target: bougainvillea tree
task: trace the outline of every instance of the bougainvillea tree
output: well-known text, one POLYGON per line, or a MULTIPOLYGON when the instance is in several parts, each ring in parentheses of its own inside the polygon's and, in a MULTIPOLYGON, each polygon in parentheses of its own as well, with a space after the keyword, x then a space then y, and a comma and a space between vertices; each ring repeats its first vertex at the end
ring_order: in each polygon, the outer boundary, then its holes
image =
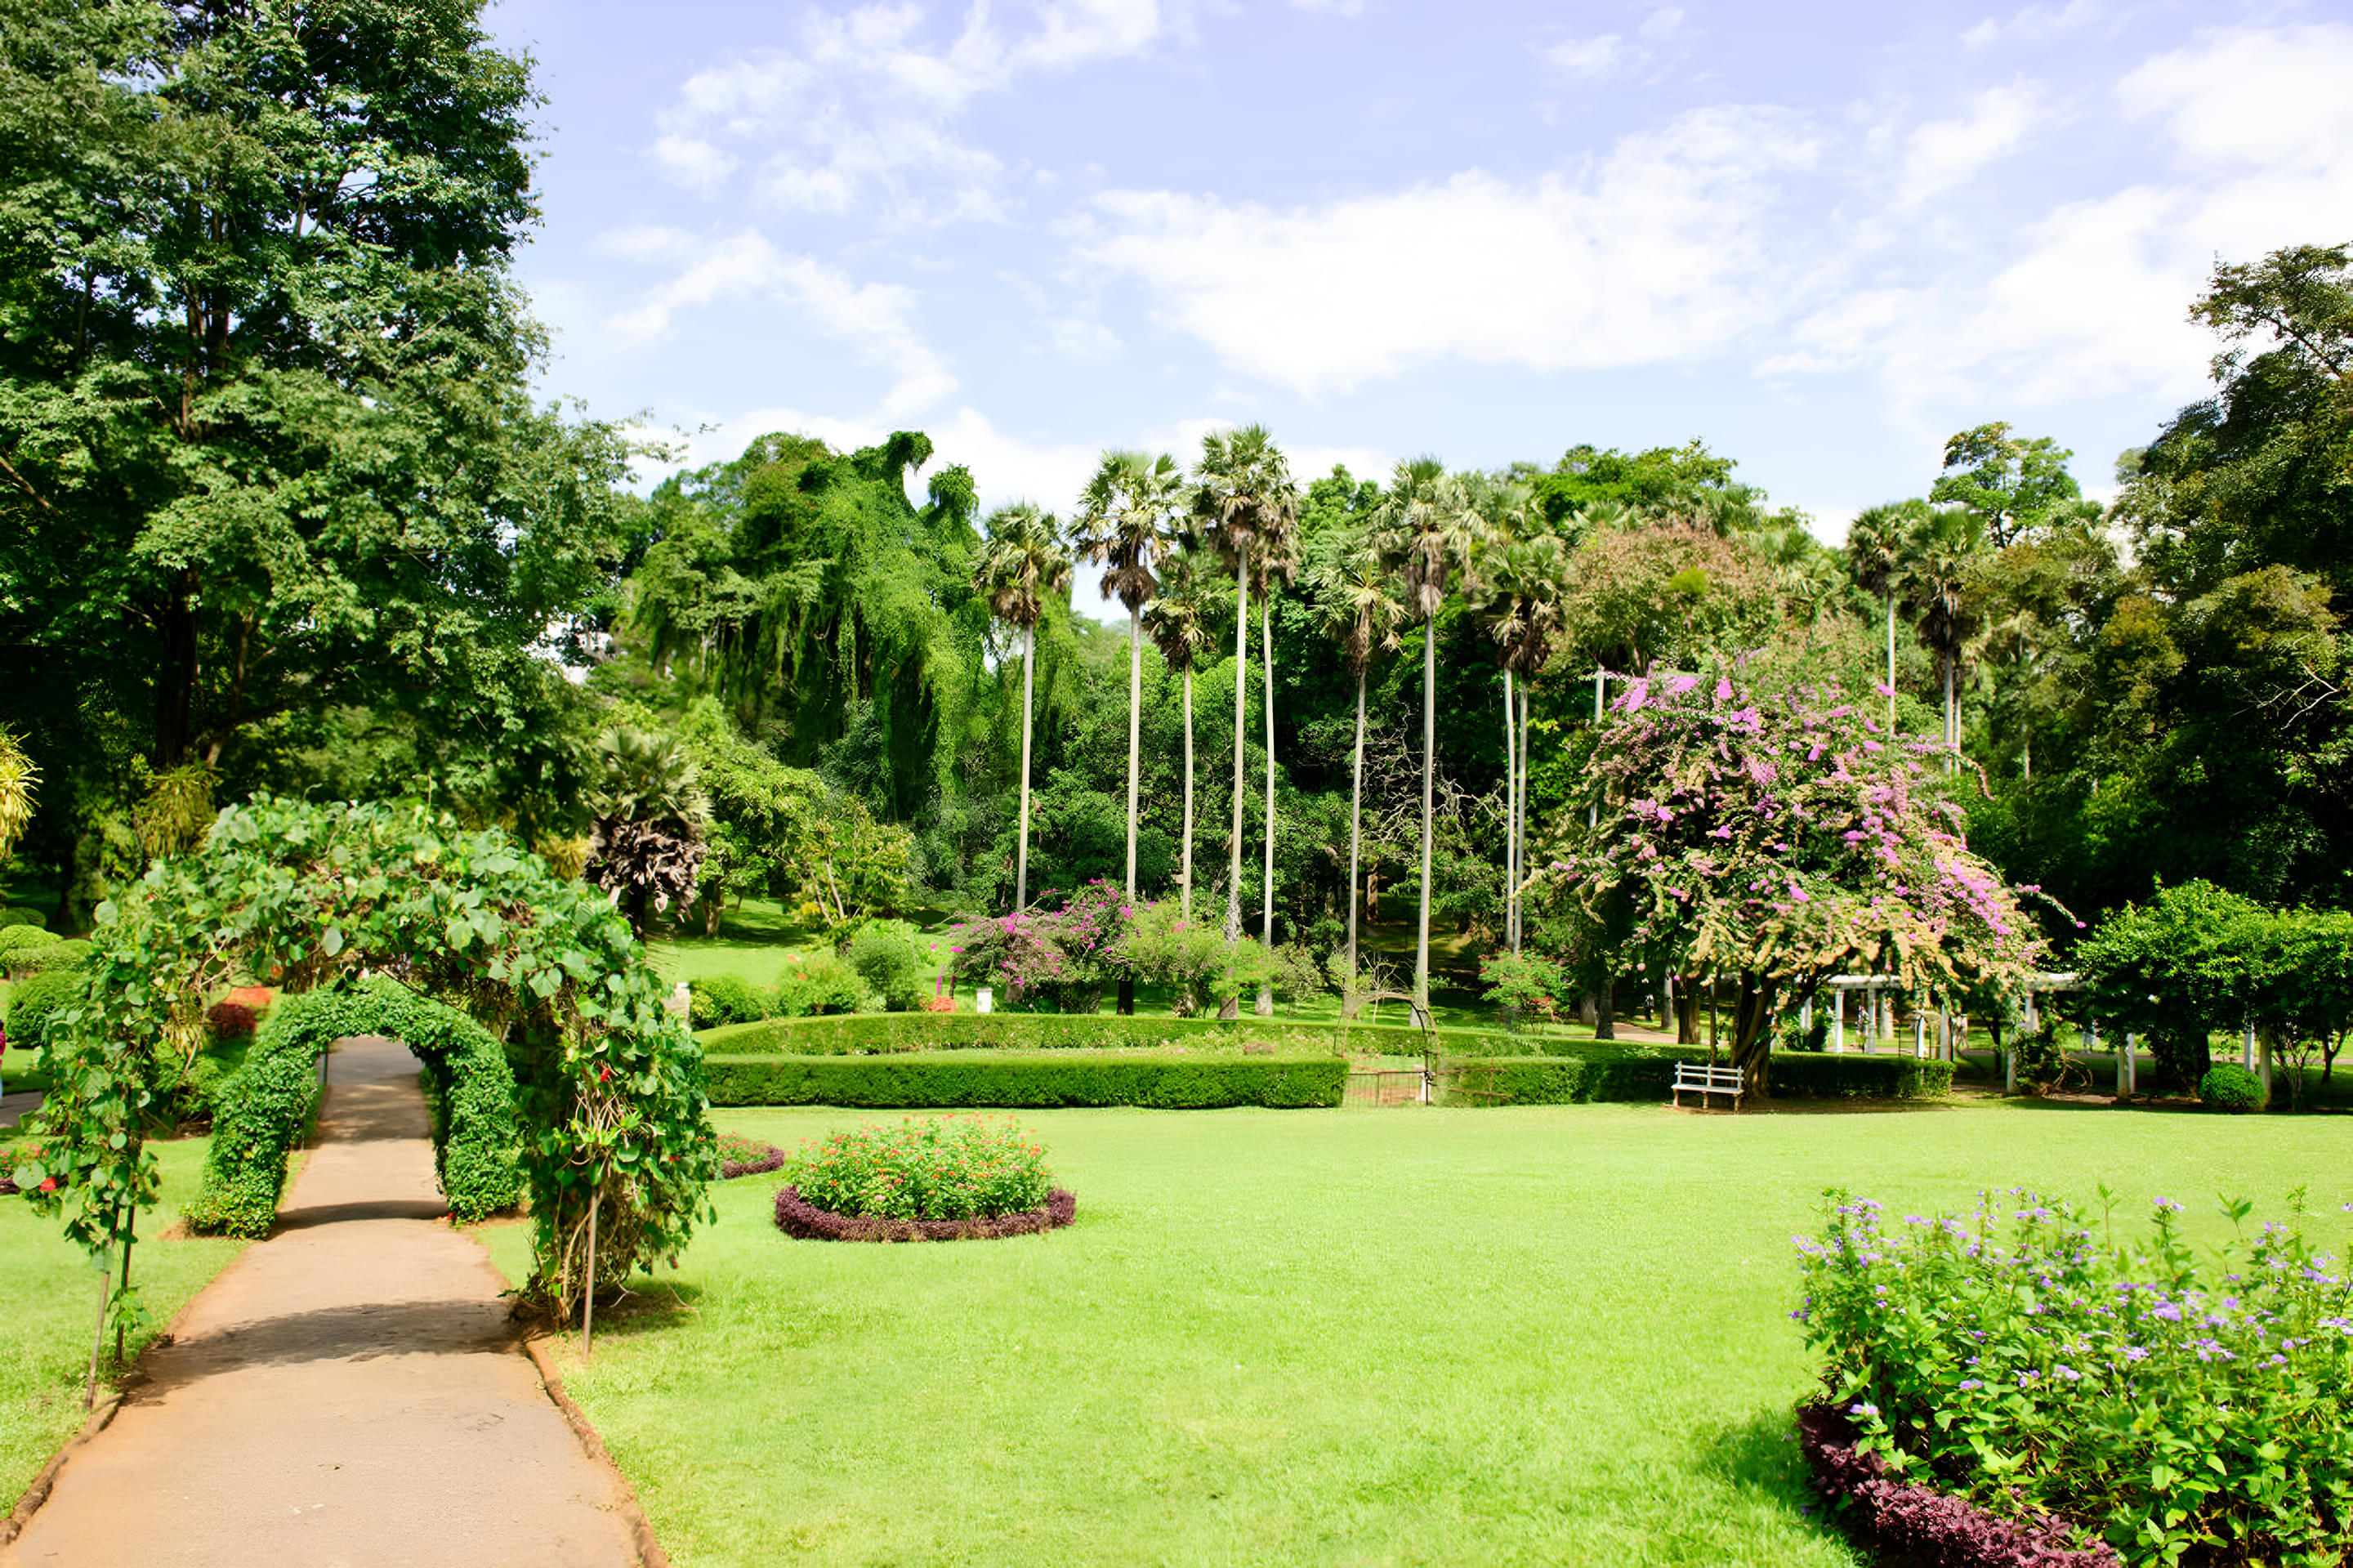
POLYGON ((533 1297, 565 1312, 591 1290, 676 1251, 709 1208, 702 1187, 718 1173, 697 1044, 662 1006, 661 988, 623 918, 596 889, 561 878, 501 831, 463 832, 448 817, 415 807, 310 803, 265 798, 221 811, 199 853, 158 863, 100 913, 79 995, 49 1026, 47 1063, 54 1086, 42 1112, 41 1161, 16 1179, 66 1213, 67 1234, 99 1255, 131 1240, 137 1209, 157 1194, 156 1160, 146 1146, 175 1085, 204 1041, 204 1007, 227 984, 273 974, 289 993, 351 986, 374 974, 464 1011, 502 1042, 514 1074, 515 1121, 534 1233, 533 1297))
POLYGON ((1753 690, 1736 666, 1702 676, 1685 673, 1628 682, 1599 727, 1571 807, 1575 834, 1548 872, 1578 949, 1609 956, 1620 971, 1737 976, 1731 1057, 1752 1092, 1766 1093, 1771 1022, 1781 1008, 1841 972, 1877 972, 1915 992, 1959 998, 2021 991, 2046 950, 2041 929, 1994 870, 1968 850, 1936 768, 1944 749, 1931 741, 1895 737, 1861 706, 1824 689, 1753 690))

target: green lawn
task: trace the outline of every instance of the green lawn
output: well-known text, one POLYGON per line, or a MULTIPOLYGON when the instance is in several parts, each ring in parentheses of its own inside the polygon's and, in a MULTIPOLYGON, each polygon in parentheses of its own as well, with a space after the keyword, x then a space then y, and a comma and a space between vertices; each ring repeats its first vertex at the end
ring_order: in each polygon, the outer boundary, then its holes
MULTIPOLYGON (((40 1215, 21 1197, 0 1198, 0 1506, 10 1506, 84 1418, 81 1398, 100 1286, 84 1253, 63 1239, 58 1220, 40 1215)), ((215 1277, 247 1244, 234 1239, 142 1240, 133 1252, 133 1277, 158 1331, 194 1294, 215 1277)), ((141 1216, 141 1232, 158 1236, 175 1221, 181 1205, 194 1194, 209 1139, 155 1143, 163 1175, 162 1204, 141 1216)))
MULTIPOLYGON (((2337 1242, 2353 1193, 2341 1121, 1985 1104, 1928 1110, 1679 1116, 1644 1106, 1433 1111, 1027 1112, 1082 1208, 1071 1230, 1018 1241, 881 1247, 786 1240, 766 1223, 774 1177, 719 1188, 721 1216, 632 1315, 610 1313, 592 1365, 565 1351, 566 1372, 682 1568, 776 1563, 1849 1563, 1850 1552, 1808 1513, 1788 1415, 1810 1382, 1791 1308, 1794 1233, 1811 1226, 1819 1189, 1838 1182, 1905 1213, 1969 1204, 1979 1187, 2020 1184, 2086 1199, 2103 1180, 2140 1205, 2162 1193, 2207 1212, 2217 1190, 2256 1197, 2266 1216, 2302 1181, 2337 1242)), ((859 1119, 855 1112, 726 1112, 721 1125, 788 1143, 859 1119)), ((510 1270, 523 1257, 520 1226, 484 1233, 510 1270)))

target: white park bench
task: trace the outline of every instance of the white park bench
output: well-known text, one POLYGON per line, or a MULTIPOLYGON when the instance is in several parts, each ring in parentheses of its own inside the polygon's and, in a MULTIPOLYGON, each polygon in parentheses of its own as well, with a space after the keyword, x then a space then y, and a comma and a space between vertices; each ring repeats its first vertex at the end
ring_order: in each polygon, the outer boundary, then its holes
POLYGON ((1680 1095, 1684 1092, 1697 1092, 1703 1097, 1703 1108, 1707 1104, 1707 1097, 1722 1094, 1732 1097, 1736 1113, 1744 1089, 1741 1070, 1735 1066, 1678 1062, 1672 1085, 1673 1103, 1680 1107, 1680 1095))

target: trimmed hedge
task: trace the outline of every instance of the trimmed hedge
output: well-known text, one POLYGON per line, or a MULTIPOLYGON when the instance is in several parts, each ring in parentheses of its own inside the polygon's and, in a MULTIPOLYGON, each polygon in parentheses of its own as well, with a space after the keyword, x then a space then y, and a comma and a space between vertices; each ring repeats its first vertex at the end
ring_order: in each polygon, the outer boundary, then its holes
POLYGON ((708 1094, 715 1106, 822 1105, 879 1108, 1137 1107, 1175 1109, 1252 1106, 1284 1108, 1338 1106, 1344 1095, 1347 1067, 1343 1058, 1152 1056, 1063 1051, 1050 1054, 905 1054, 864 1058, 827 1055, 714 1054, 704 1059, 708 1094))
MULTIPOLYGON (((1444 1065, 1442 1104, 1557 1104, 1668 1099, 1677 1063, 1705 1061, 1707 1053, 1689 1047, 1587 1043, 1574 1054, 1450 1059, 1444 1065)), ((1791 1098, 1933 1098, 1950 1091, 1952 1064, 1893 1055, 1776 1054, 1770 1059, 1767 1082, 1774 1096, 1791 1098)))
MULTIPOLYGON (((1420 1054, 1424 1036, 1411 1028, 1297 1022, 1250 1017, 1234 1022, 1146 1015, 913 1012, 779 1019, 702 1031, 697 1036, 709 1054, 736 1055, 765 1054, 806 1056, 925 1052, 950 1049, 1058 1050, 1269 1045, 1295 1054, 1340 1054, 1347 1050, 1378 1049, 1399 1054, 1420 1054)), ((1440 1033, 1443 1047, 1499 1055, 1515 1054, 1504 1044, 1522 1037, 1463 1031, 1440 1033)), ((1573 1047, 1584 1043, 1561 1039, 1545 1044, 1573 1047)))

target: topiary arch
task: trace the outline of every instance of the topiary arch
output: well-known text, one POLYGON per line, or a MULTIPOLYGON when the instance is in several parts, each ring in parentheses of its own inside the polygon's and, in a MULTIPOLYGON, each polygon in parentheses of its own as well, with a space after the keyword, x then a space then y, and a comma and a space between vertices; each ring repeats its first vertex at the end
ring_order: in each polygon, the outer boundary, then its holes
POLYGON ((247 976, 276 979, 286 993, 241 1071, 223 1088, 225 1115, 194 1220, 244 1234, 267 1229, 292 1138, 310 1107, 309 1065, 333 1033, 380 1031, 406 1038, 435 1072, 448 1124, 438 1129, 445 1187, 460 1213, 503 1193, 500 1149, 512 1147, 533 1220, 534 1271, 526 1294, 567 1315, 586 1291, 593 1215, 596 1284, 608 1287, 679 1247, 711 1209, 702 1189, 718 1172, 698 1045, 661 1004, 661 991, 626 922, 596 891, 560 879, 502 831, 462 832, 449 817, 413 806, 311 803, 265 798, 221 811, 198 853, 153 865, 140 882, 101 909, 80 996, 53 1015, 47 1060, 54 1087, 42 1113, 44 1155, 19 1181, 67 1212, 67 1233, 97 1255, 132 1238, 137 1208, 155 1198, 155 1162, 144 1141, 204 1040, 203 1007, 216 991, 247 976))
POLYGON ((515 1080, 499 1040, 463 1012, 415 993, 396 980, 378 977, 353 991, 308 992, 288 997, 269 1012, 240 1070, 220 1089, 202 1189, 184 1217, 198 1232, 256 1237, 269 1234, 284 1183, 289 1154, 318 1096, 314 1065, 336 1040, 381 1034, 400 1040, 422 1059, 432 1086, 437 1174, 452 1213, 461 1221, 476 1221, 514 1206, 523 1194, 514 1107, 515 1080))

